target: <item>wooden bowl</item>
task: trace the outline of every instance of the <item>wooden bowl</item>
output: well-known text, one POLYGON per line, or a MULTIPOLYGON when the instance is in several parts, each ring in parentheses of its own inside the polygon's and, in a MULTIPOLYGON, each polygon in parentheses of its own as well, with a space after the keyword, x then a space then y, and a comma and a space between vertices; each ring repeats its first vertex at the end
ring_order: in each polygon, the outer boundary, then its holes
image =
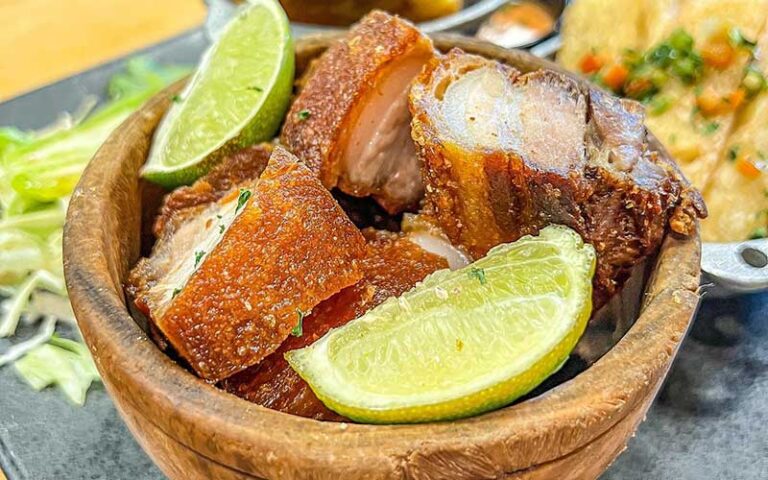
MULTIPOLYGON (((174 479, 358 479, 584 479, 597 478, 623 449, 649 407, 681 343, 699 300, 698 290, 700 246, 698 237, 686 239, 666 238, 646 289, 642 312, 630 331, 603 357, 583 373, 540 396, 491 413, 459 421, 416 425, 379 426, 322 422, 281 413, 242 400, 199 380, 160 351, 129 314, 122 286, 129 268, 139 257, 142 217, 155 212, 141 202, 151 187, 138 179, 138 169, 145 162, 154 128, 169 105, 169 97, 182 86, 177 85, 153 99, 115 131, 90 164, 71 200, 64 237, 65 274, 72 304, 84 336, 110 395, 136 438, 165 474, 174 479)), ((453 46, 501 60, 524 71, 557 66, 522 52, 506 50, 459 36, 435 35, 436 45, 443 51, 453 46)), ((302 69, 328 46, 334 37, 324 36, 297 41, 298 69, 302 69)))

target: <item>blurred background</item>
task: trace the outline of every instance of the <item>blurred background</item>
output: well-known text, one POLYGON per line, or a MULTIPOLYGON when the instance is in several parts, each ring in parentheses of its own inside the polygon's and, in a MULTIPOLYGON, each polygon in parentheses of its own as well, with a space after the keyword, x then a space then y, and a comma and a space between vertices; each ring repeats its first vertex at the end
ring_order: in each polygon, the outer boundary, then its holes
POLYGON ((206 9, 203 0, 0 0, 0 17, 4 26, 0 31, 0 100, 4 100, 168 38, 198 26, 204 21, 206 9))
MULTIPOLYGON (((85 165, 111 129, 104 127, 94 136, 92 125, 116 125, 160 88, 190 71, 209 41, 203 29, 208 9, 204 0, 0 0, 0 182, 27 165, 26 157, 18 156, 18 165, 3 161, 3 147, 32 144, 53 132, 77 127, 87 142, 74 142, 75 155, 65 148, 67 164, 57 170, 43 165, 48 183, 17 183, 30 199, 16 210, 0 206, 0 231, 21 225, 20 218, 47 216, 51 224, 50 270, 58 276, 61 228, 66 200, 85 165), (89 124, 81 122, 92 109, 109 111, 89 124)), ((692 479, 768 479, 766 415, 768 411, 768 292, 722 296, 707 279, 704 285, 705 302, 658 399, 628 450, 605 475, 603 480, 692 479)), ((47 478, 124 478, 156 480, 162 477, 124 428, 102 386, 95 382, 84 408, 75 408, 51 388, 35 394, 10 368, 0 368, 0 480, 47 478)), ((565 0, 281 0, 298 34, 352 23, 373 7, 393 11, 420 23, 424 31, 454 30, 510 47, 531 47, 535 55, 550 56, 559 48, 560 16, 565 0)), ((570 9, 582 4, 581 15, 572 15, 570 42, 580 55, 574 56, 575 70, 603 82, 614 69, 615 58, 597 56, 588 39, 621 56, 634 16, 652 14, 651 5, 674 4, 655 0, 571 0, 570 9)), ((765 5, 764 0, 686 0, 711 7, 704 21, 663 17, 671 31, 681 24, 692 31, 711 29, 711 17, 737 17, 735 4, 750 12, 733 25, 755 23, 761 26, 753 31, 743 25, 740 49, 752 51, 759 38, 768 46, 768 8, 746 8, 745 4, 765 5)), ((748 201, 722 201, 728 213, 737 208, 759 212, 760 227, 749 238, 765 237, 768 214, 768 182, 768 168, 761 167, 758 179, 737 172, 714 176, 756 186, 754 190, 726 185, 728 191, 749 193, 748 201)), ((751 72, 762 71, 753 102, 768 106, 767 62, 751 72)), ((734 61, 730 68, 737 88, 748 65, 734 61)), ((30 325, 21 325, 18 339, 28 339, 35 331, 30 325)), ((227 0, 207 0, 225 17, 227 0)), ((15 284, 1 275, 7 264, 0 255, 0 287, 15 284)), ((729 159, 722 168, 749 165, 748 159, 729 159)), ((9 247, 0 239, 0 254, 12 248, 27 249, 27 243, 9 247)), ((730 39, 713 44, 730 53, 730 39)), ((0 353, 9 348, 11 341, 0 337, 0 353)), ((701 89, 691 84, 687 96, 699 95, 701 89)), ((637 41, 636 48, 655 50, 637 41)), ((0 299, 15 290, 0 290, 0 299)))
MULTIPOLYGON (((0 102, 136 51, 199 28, 206 19, 206 3, 222 19, 239 0, 66 0, 0 0, 0 18, 7 19, 0 31, 0 102)), ((529 46, 551 34, 566 1, 560 0, 518 1, 486 0, 280 0, 292 21, 299 25, 297 33, 349 25, 374 8, 391 11, 421 24, 426 31, 456 30, 494 40, 505 46, 529 46), (514 4, 501 9, 507 3, 514 4)))
MULTIPOLYGON (((206 7, 203 0, 66 0, 0 0, 0 18, 6 19, 0 33, 0 54, 3 60, 0 66, 0 101, 28 91, 200 26, 205 19, 206 7)), ((405 0, 337 0, 323 1, 301 0, 283 0, 282 3, 292 20, 330 25, 343 25, 352 23, 370 9, 377 8, 394 11, 416 20, 427 19, 456 11, 462 2, 458 0, 409 1, 405 0)))

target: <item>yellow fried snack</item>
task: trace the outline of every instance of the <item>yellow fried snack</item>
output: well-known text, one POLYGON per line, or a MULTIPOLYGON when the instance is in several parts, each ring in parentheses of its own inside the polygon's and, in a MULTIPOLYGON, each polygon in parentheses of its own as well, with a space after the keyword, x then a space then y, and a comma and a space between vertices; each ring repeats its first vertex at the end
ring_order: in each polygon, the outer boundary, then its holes
POLYGON ((746 68, 754 58, 754 41, 763 32, 768 14, 768 0, 649 0, 642 2, 618 2, 595 0, 576 0, 566 13, 563 29, 564 44, 558 59, 565 67, 591 77, 593 81, 616 93, 645 103, 649 113, 646 125, 665 145, 695 187, 704 189, 724 155, 727 138, 733 126, 737 112, 747 104, 757 92, 744 84, 746 68))
POLYGON ((641 29, 644 6, 644 2, 618 2, 614 0, 577 0, 571 4, 564 14, 564 20, 561 34, 563 43, 557 57, 558 62, 568 69, 574 71, 581 71, 581 62, 589 53, 595 53, 609 61, 618 60, 625 49, 640 49, 644 47, 641 29))
POLYGON ((743 98, 739 99, 739 90, 745 68, 751 60, 750 48, 733 48, 732 33, 737 31, 745 38, 754 40, 758 37, 765 23, 768 10, 768 0, 699 0, 685 2, 678 13, 662 30, 670 34, 681 29, 687 32, 693 38, 695 47, 703 59, 704 69, 702 77, 693 85, 673 78, 664 86, 663 95, 670 101, 670 107, 664 111, 648 117, 647 126, 663 142, 694 186, 703 189, 711 175, 717 167, 735 118, 736 103, 743 103, 743 98), (733 102, 732 108, 728 108, 728 102, 733 102))
MULTIPOLYGON (((702 224, 702 236, 705 241, 716 242, 724 242, 740 240, 756 237, 765 237, 768 226, 768 147, 768 136, 765 131, 768 126, 768 92, 764 89, 737 116, 733 132, 726 142, 726 149, 722 152, 720 163, 704 192, 710 215, 702 224)), ((764 76, 768 74, 768 30, 762 34, 757 50, 763 53, 756 67, 764 76)))

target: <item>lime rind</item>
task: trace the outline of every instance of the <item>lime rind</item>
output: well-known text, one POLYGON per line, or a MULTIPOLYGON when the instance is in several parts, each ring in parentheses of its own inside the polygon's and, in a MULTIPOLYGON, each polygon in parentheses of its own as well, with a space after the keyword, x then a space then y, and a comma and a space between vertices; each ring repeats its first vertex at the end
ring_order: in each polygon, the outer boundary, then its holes
POLYGON ((595 250, 570 229, 553 225, 543 230, 538 237, 524 237, 517 242, 496 247, 484 258, 456 272, 441 271, 431 275, 415 288, 397 299, 391 299, 344 327, 333 330, 309 347, 287 353, 286 359, 329 408, 354 420, 369 423, 408 423, 461 418, 503 406, 529 392, 562 366, 584 331, 591 312, 591 280, 595 266, 595 250), (564 286, 552 285, 551 308, 537 314, 554 318, 537 318, 529 324, 514 317, 526 313, 535 317, 542 292, 535 293, 532 285, 546 289, 549 277, 565 282, 564 286), (446 325, 458 326, 457 342, 463 338, 465 356, 446 350, 453 337, 446 325), (485 284, 480 284, 470 273, 483 271, 485 284), (538 299, 519 297, 521 292, 539 295, 538 299), (376 345, 398 345, 399 350, 391 347, 377 349, 376 345), (388 372, 383 363, 396 366, 388 372), (504 341, 516 335, 518 340, 504 341), (433 354, 440 359, 428 360, 433 354))
POLYGON ((275 0, 250 0, 239 9, 237 14, 220 33, 217 40, 204 55, 199 67, 182 92, 172 104, 156 132, 147 162, 142 170, 142 177, 169 188, 191 183, 205 173, 225 155, 235 150, 258 142, 271 140, 277 131, 288 108, 293 86, 295 62, 293 45, 288 18, 275 0), (245 76, 237 71, 250 73, 245 76))

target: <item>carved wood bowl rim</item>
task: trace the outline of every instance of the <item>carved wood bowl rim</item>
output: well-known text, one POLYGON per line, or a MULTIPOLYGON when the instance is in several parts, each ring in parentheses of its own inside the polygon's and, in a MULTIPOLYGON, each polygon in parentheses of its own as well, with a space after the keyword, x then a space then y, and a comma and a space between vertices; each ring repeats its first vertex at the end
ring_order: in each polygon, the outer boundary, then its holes
MULTIPOLYGON (((121 283, 137 256, 140 219, 136 206, 139 188, 136 171, 146 157, 152 130, 169 104, 169 97, 182 86, 177 84, 154 98, 117 129, 92 160, 73 195, 68 213, 64 239, 65 273, 70 296, 79 324, 109 392, 121 411, 126 407, 139 412, 154 426, 195 453, 247 475, 284 478, 310 471, 323 478, 332 477, 334 472, 351 472, 377 478, 411 478, 430 466, 451 462, 469 475, 495 470, 501 476, 555 460, 578 450, 604 434, 635 409, 647 408, 681 343, 697 305, 700 245, 698 235, 684 240, 667 235, 647 288, 643 311, 633 327, 613 349, 583 373, 536 398, 472 418, 449 422, 414 425, 363 425, 322 422, 281 413, 248 402, 209 385, 175 363, 152 343, 127 310, 121 283)), ((469 38, 445 33, 432 36, 441 51, 454 46, 508 63, 524 71, 540 68, 560 69, 553 64, 520 51, 507 50, 469 38)), ((301 70, 337 36, 327 34, 297 40, 297 66, 301 70)))

